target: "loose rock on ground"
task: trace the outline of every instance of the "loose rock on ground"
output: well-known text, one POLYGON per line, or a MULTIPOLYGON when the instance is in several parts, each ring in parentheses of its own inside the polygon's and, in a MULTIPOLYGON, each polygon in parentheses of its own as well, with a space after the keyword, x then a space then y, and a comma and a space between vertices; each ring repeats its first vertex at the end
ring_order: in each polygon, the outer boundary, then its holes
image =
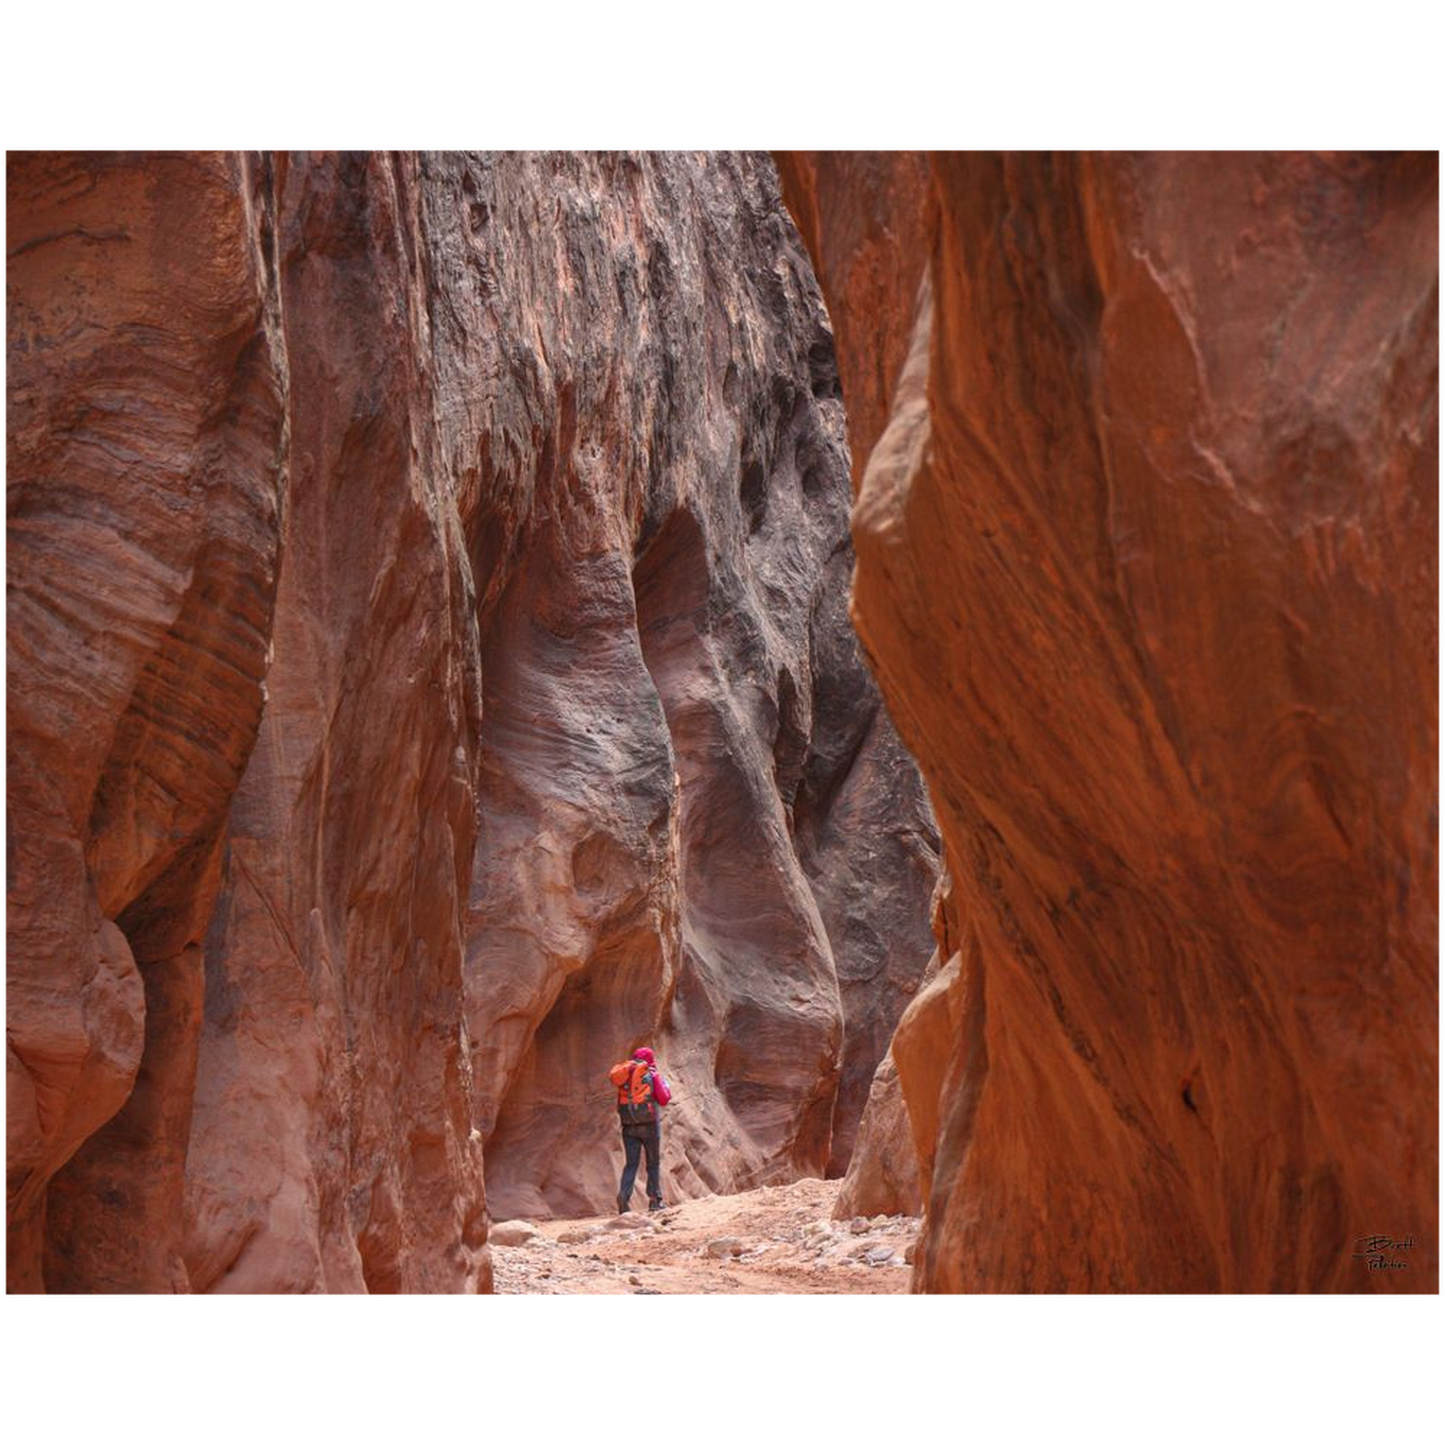
POLYGON ((493 1228, 491 1236, 495 1290, 500 1294, 906 1293, 912 1276, 904 1257, 912 1252, 920 1220, 909 1215, 836 1222, 829 1217, 842 1182, 810 1179, 786 1185, 690 1201, 656 1215, 629 1214, 594 1220, 514 1221, 493 1228), (519 1226, 536 1231, 524 1244, 519 1226))

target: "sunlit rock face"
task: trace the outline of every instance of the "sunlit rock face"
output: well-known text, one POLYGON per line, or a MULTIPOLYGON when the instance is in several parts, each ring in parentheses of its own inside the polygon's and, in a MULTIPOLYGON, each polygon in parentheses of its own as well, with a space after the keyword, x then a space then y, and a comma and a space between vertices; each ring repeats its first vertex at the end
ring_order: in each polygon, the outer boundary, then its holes
POLYGON ((780 169, 836 324, 855 458, 856 622, 893 716, 928 780, 956 890, 942 972, 911 1007, 892 1050, 919 1143, 929 1215, 914 1279, 919 1289, 1433 1290, 1437 1284, 1437 169, 1435 157, 946 155, 895 158, 786 155, 780 169), (1400 1269, 1370 1268, 1356 1241, 1371 1234, 1414 1238, 1400 1269))
POLYGON ((378 156, 27 157, 9 164, 9 1210, 11 1287, 89 1290, 468 1290, 488 1288, 486 1165, 494 1212, 600 1209, 612 1195, 617 1148, 605 1066, 646 1037, 678 1090, 665 1156, 673 1195, 845 1168, 869 1079, 925 964, 937 841, 917 773, 895 736, 849 627, 848 455, 831 336, 809 263, 763 156, 378 156))

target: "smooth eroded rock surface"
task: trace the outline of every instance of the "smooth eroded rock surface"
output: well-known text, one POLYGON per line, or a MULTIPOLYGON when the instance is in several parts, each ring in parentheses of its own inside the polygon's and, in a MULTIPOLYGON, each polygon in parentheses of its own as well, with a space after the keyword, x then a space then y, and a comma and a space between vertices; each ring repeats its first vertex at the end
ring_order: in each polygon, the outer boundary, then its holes
POLYGON ((419 155, 12 157, 9 169, 9 1182, 11 1287, 86 1290, 470 1290, 490 1287, 484 1164, 495 1216, 597 1212, 613 1197, 620 1154, 605 1067, 647 1037, 678 1089, 665 1138, 670 1197, 844 1168, 871 1072, 924 965, 937 844, 926 798, 863 666, 849 625, 848 455, 831 336, 813 277, 766 156, 419 155))
POLYGON ((842 1219, 872 1212, 918 1215, 923 1211, 919 1161, 895 1061, 890 1049, 876 1069, 859 1127, 852 1159, 835 1207, 835 1217, 842 1219))
POLYGON ((224 889, 207 937, 205 1014, 186 1178, 186 1261, 193 1289, 393 1292, 474 1289, 488 1280, 481 1148, 472 1131, 468 1042, 463 1011, 462 909, 476 828, 475 765, 480 693, 472 572, 465 522, 469 503, 436 415, 453 396, 431 345, 432 286, 423 171, 415 156, 278 157, 276 168, 279 268, 291 378, 290 489, 265 713, 255 749, 232 806, 224 889))
POLYGON ((958 896, 945 969, 909 1012, 892 1049, 928 1168, 928 1218, 914 1277, 920 1289, 1433 1290, 1437 1283, 1437 160, 1432 156, 1003 156, 863 157, 783 157, 784 181, 834 315, 857 455, 855 617, 893 715, 928 779, 958 896), (1372 1270, 1355 1255, 1360 1236, 1414 1237, 1404 1270, 1372 1270), (902 366, 895 322, 905 298, 914 324, 902 366))
POLYGON ((926 900, 938 863, 928 806, 860 657, 849 621, 848 460, 830 332, 808 264, 765 159, 722 155, 695 159, 525 158, 457 167, 436 210, 461 232, 500 301, 439 330, 439 344, 461 369, 496 379, 481 398, 483 494, 496 499, 475 530, 483 556, 502 559, 482 596, 481 826, 467 927, 469 1028, 493 1209, 535 1216, 599 1211, 616 1193, 617 1143, 598 1117, 611 1107, 606 1068, 645 1036, 655 1047, 678 1096, 667 1114, 666 1189, 670 1198, 820 1172, 848 1151, 872 1071, 927 959, 926 900), (552 225, 567 245, 540 249, 529 238, 552 225))
POLYGON ((178 1207, 196 1045, 199 948, 215 896, 226 811, 258 728, 277 577, 279 520, 285 492, 286 368, 273 274, 273 199, 266 164, 247 157, 13 155, 7 161, 7 836, 7 1170, 10 1288, 39 1288, 42 1255, 54 1288, 170 1289, 180 1275, 178 1207), (46 1194, 57 1204, 46 1241, 46 1194))

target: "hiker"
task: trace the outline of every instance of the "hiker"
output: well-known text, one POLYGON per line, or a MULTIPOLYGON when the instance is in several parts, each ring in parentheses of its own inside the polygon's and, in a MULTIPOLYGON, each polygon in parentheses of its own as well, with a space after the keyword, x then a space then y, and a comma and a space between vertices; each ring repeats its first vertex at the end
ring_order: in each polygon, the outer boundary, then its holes
POLYGON ((619 1214, 628 1212, 642 1153, 646 1152, 649 1213, 663 1209, 660 1175, 661 1138, 660 1133, 661 1110, 671 1099, 670 1089, 656 1065, 653 1050, 639 1046, 630 1060, 614 1065, 608 1074, 616 1090, 625 1156, 625 1162, 617 1202, 619 1214))

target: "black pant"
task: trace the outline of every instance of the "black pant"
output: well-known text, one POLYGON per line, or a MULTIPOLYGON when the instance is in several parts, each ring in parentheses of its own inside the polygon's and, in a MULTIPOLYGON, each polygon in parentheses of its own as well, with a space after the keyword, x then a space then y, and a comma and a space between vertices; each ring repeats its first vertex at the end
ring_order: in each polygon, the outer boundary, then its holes
POLYGON ((622 1124, 622 1133, 625 1155, 625 1164, 619 1190, 619 1206, 630 1204, 641 1155, 645 1150, 647 1163, 647 1193, 650 1203, 659 1205, 662 1201, 660 1174, 660 1122, 644 1124, 622 1124))

